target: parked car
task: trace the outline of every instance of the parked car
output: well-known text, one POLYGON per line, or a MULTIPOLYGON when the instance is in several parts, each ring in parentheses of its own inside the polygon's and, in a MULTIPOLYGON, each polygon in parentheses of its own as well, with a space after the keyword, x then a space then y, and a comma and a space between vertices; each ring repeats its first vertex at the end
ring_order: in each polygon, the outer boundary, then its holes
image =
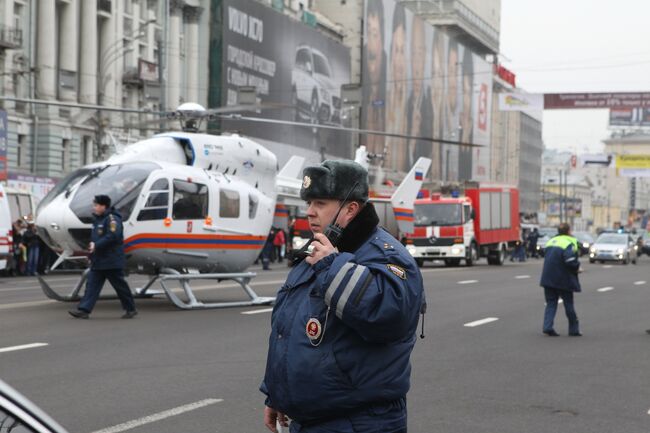
POLYGON ((293 102, 296 107, 296 120, 301 120, 304 116, 313 123, 329 123, 340 124, 341 118, 341 109, 340 86, 335 83, 328 58, 321 52, 307 45, 300 45, 296 50, 295 64, 292 73, 292 88, 293 102))
POLYGON ((27 433, 39 432, 40 433, 66 433, 65 429, 59 425, 51 418, 30 401, 23 396, 7 384, 0 380, 0 432, 27 433))
POLYGON ((610 261, 616 261, 624 264, 637 263, 637 255, 638 245, 629 233, 602 233, 596 240, 590 249, 589 258, 590 263, 610 261))
POLYGON ((580 256, 585 255, 589 253, 592 246, 595 240, 593 236, 588 232, 580 231, 578 232, 574 232, 573 235, 578 241, 580 256))
POLYGON ((650 232, 645 232, 642 238, 642 240, 641 253, 645 253, 646 255, 650 256, 650 232))

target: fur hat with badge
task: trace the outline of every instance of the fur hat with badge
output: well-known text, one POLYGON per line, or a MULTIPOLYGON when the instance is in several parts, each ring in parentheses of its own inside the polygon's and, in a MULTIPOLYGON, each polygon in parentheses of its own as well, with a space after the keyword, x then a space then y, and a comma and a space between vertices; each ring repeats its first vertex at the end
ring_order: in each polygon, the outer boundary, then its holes
POLYGON ((351 201, 358 201, 365 203, 368 199, 368 173, 366 169, 359 164, 351 160, 327 160, 320 165, 307 167, 303 171, 303 183, 300 193, 301 199, 306 201, 316 199, 331 199, 342 200, 347 199, 351 201))

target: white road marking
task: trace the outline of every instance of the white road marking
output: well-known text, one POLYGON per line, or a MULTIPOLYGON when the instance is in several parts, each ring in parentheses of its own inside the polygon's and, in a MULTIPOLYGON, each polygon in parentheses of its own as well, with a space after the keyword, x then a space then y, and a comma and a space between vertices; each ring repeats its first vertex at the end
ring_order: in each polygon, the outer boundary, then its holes
POLYGON ((642 285, 646 284, 646 281, 640 280, 642 281, 638 281, 634 282, 634 285, 642 285))
POLYGON ((610 286, 606 286, 608 287, 603 287, 596 290, 599 292, 606 292, 614 290, 614 287, 610 286))
POLYGON ((251 315, 265 313, 273 311, 273 308, 266 308, 262 309, 252 310, 241 312, 241 314, 247 315, 251 315))
POLYGON ((129 430, 148 424, 195 410, 218 403, 223 402, 223 399, 207 399, 181 406, 144 417, 93 432, 94 433, 117 433, 129 430))
POLYGON ((20 302, 14 303, 0 304, 0 310, 6 310, 10 309, 28 307, 37 306, 56 303, 55 301, 49 300, 43 300, 41 301, 36 301, 20 302))
POLYGON ((489 317, 487 318, 467 323, 462 326, 469 327, 476 327, 499 320, 498 318, 494 317, 489 317))
POLYGON ((46 346, 48 346, 48 343, 33 343, 29 344, 0 348, 0 353, 2 353, 16 351, 34 348, 46 346))
POLYGON ((529 279, 530 277, 530 275, 519 275, 514 277, 516 278, 514 279, 529 279))
POLYGON ((607 269, 612 268, 612 265, 603 265, 603 269, 607 269))
POLYGON ((473 284, 478 282, 478 280, 464 280, 462 281, 458 281, 457 285, 458 284, 464 285, 467 284, 473 284))

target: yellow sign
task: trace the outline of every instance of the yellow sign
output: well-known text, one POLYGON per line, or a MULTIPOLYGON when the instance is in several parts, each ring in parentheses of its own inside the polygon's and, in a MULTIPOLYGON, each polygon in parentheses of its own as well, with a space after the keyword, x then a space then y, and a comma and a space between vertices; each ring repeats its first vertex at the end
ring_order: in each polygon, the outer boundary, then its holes
POLYGON ((650 155, 626 155, 616 155, 616 169, 650 169, 650 155))

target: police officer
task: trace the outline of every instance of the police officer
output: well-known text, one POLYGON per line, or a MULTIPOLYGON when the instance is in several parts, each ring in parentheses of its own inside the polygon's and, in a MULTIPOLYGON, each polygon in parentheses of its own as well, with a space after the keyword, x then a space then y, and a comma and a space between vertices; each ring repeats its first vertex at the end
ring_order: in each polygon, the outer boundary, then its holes
POLYGON ((416 340, 415 332, 424 301, 422 277, 414 260, 401 244, 378 225, 379 219, 372 204, 368 203, 368 187, 367 170, 351 161, 326 161, 321 165, 304 169, 301 198, 308 203, 307 216, 313 236, 308 257, 294 265, 279 293, 274 307, 265 376, 260 389, 266 396, 264 422, 271 431, 276 432, 276 422, 285 427, 292 418, 290 432, 314 433, 335 431, 362 433, 380 431, 388 433, 407 432, 406 395, 410 385, 410 355, 416 340), (344 230, 337 245, 333 245, 324 232, 333 221, 344 230))
POLYGON ((117 294, 124 310, 123 319, 132 319, 137 313, 133 296, 124 275, 125 260, 123 242, 123 229, 121 217, 118 211, 111 207, 111 199, 106 195, 97 195, 94 199, 94 211, 95 221, 93 225, 89 248, 91 264, 84 295, 76 309, 70 310, 69 314, 76 318, 88 319, 98 299, 106 278, 111 283, 117 294))
POLYGON ((574 306, 573 293, 582 291, 578 277, 580 269, 578 241, 570 235, 570 226, 563 222, 558 229, 558 235, 550 239, 545 246, 544 264, 540 284, 544 289, 546 304, 543 327, 543 333, 549 336, 560 336, 553 328, 554 319, 557 309, 558 300, 562 298, 569 325, 569 336, 581 336, 578 319, 574 306))

